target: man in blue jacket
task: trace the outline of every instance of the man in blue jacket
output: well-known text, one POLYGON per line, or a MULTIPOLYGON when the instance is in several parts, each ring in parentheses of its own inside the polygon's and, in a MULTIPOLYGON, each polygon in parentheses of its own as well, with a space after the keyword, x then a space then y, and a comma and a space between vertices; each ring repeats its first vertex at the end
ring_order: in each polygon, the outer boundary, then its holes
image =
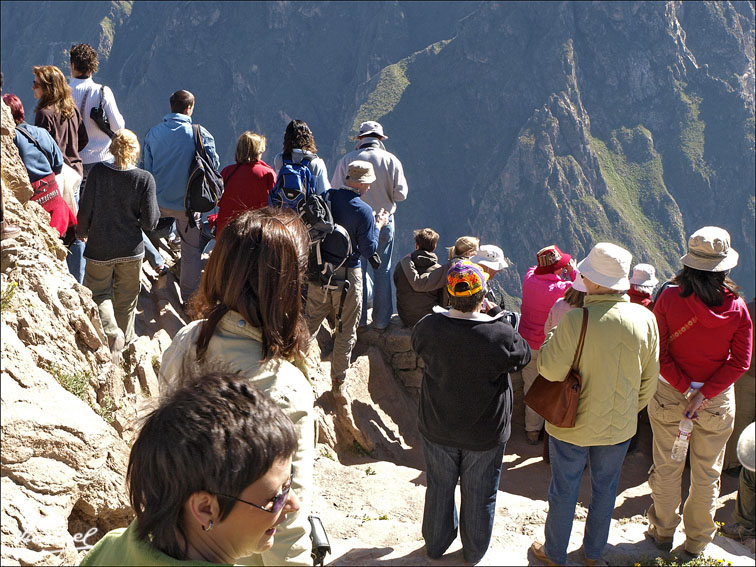
MULTIPOLYGON (((150 129, 145 138, 144 149, 144 169, 152 173, 156 183, 156 194, 162 217, 172 217, 176 219, 178 232, 181 240, 181 264, 180 287, 182 300, 185 304, 198 288, 201 274, 201 236, 198 213, 194 227, 189 227, 189 220, 185 213, 184 202, 191 163, 195 150, 191 118, 194 108, 195 99, 193 94, 185 90, 178 90, 170 98, 171 113, 165 115, 162 122, 150 129)), ((216 152, 213 136, 200 126, 201 137, 205 150, 215 169, 219 169, 220 161, 216 152)))
POLYGON ((337 290, 329 290, 311 282, 308 290, 306 313, 309 333, 314 337, 318 331, 322 322, 329 314, 336 315, 341 309, 341 317, 336 326, 331 365, 332 391, 336 400, 342 403, 346 401, 344 387, 346 372, 350 364, 351 353, 357 338, 357 327, 362 305, 362 282, 361 257, 371 258, 377 250, 379 232, 389 219, 385 210, 374 218, 373 210, 361 197, 365 195, 376 177, 371 163, 357 160, 349 163, 343 186, 339 189, 331 188, 325 194, 329 201, 334 222, 344 227, 350 236, 353 251, 346 263, 334 276, 334 280, 342 281, 337 290), (349 283, 341 306, 344 282, 349 283))

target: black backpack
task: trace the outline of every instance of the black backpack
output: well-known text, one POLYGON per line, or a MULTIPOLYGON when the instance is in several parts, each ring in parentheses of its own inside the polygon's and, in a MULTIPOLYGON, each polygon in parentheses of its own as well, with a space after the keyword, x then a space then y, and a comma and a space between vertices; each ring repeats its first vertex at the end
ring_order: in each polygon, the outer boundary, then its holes
POLYGON ((316 194, 312 194, 304 199, 299 208, 300 216, 310 232, 311 243, 308 260, 307 277, 310 285, 317 285, 328 291, 337 291, 341 286, 341 293, 340 304, 337 319, 341 331, 341 316, 347 292, 351 284, 346 278, 346 263, 352 253, 351 239, 346 229, 333 221, 328 198, 316 194))
POLYGON ((202 142, 199 124, 192 124, 195 144, 195 152, 190 166, 184 204, 189 226, 196 227, 194 219, 194 213, 203 213, 211 211, 216 207, 223 192, 224 186, 223 180, 219 172, 215 171, 211 161, 208 157, 202 142))

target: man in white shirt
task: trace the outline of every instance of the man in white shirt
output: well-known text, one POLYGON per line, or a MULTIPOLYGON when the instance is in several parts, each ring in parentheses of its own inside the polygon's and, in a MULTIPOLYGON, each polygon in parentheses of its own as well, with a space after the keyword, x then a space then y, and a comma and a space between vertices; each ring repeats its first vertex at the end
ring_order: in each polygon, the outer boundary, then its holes
POLYGON ((110 136, 104 132, 90 116, 91 110, 101 104, 110 123, 110 127, 113 132, 125 127, 125 122, 118 108, 112 92, 109 88, 94 82, 92 75, 98 71, 98 57, 96 51, 88 44, 79 44, 71 46, 70 55, 70 65, 72 78, 70 83, 73 99, 80 111, 87 133, 89 140, 88 144, 80 153, 84 168, 84 172, 81 187, 84 187, 88 173, 95 164, 112 159, 110 151, 110 136))
MULTIPOLYGON (((331 183, 331 187, 341 187, 344 183, 348 164, 357 160, 366 161, 372 164, 376 178, 371 190, 365 197, 365 202, 370 205, 377 216, 384 211, 389 214, 389 220, 381 230, 377 252, 381 261, 378 267, 371 266, 373 273, 373 326, 380 330, 387 328, 393 311, 393 293, 391 287, 391 260, 394 236, 394 222, 393 215, 396 209, 396 203, 407 199, 408 188, 401 162, 396 156, 385 149, 382 140, 387 139, 380 124, 374 120, 361 123, 356 149, 342 157, 335 168, 331 183)), ((362 262, 363 278, 363 304, 360 325, 367 325, 367 279, 365 275, 367 262, 362 262)))

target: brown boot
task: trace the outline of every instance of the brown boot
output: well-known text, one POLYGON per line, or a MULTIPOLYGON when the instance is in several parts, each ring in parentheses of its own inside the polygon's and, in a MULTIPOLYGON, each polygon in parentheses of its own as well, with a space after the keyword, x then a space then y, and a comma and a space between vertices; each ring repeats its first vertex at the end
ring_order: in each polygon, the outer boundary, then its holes
POLYGON ((0 224, 0 240, 13 239, 20 235, 21 229, 17 226, 8 224, 3 220, 0 224))

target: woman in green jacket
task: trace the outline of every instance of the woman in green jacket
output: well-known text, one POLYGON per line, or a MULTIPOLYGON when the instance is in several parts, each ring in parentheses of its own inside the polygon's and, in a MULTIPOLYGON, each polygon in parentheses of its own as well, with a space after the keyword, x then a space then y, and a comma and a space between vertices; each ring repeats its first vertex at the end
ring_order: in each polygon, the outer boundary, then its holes
POLYGON ((540 350, 537 367, 540 374, 550 381, 564 381, 573 361, 580 334, 584 308, 588 313, 588 322, 582 354, 578 367, 582 382, 575 428, 559 428, 547 422, 552 478, 548 492, 549 510, 546 522, 544 543, 534 542, 531 548, 537 558, 549 564, 564 564, 585 462, 590 459, 591 497, 583 542, 586 565, 595 565, 600 558, 607 541, 621 468, 631 438, 635 433, 637 412, 648 404, 655 391, 659 368, 658 328, 652 312, 640 305, 632 304, 625 292, 630 288, 628 277, 632 257, 629 251, 610 243, 598 243, 577 267, 587 290, 583 309, 570 310, 547 336, 540 350))

